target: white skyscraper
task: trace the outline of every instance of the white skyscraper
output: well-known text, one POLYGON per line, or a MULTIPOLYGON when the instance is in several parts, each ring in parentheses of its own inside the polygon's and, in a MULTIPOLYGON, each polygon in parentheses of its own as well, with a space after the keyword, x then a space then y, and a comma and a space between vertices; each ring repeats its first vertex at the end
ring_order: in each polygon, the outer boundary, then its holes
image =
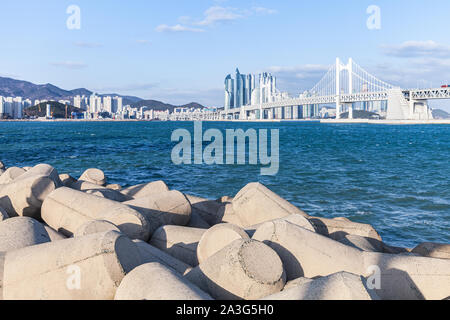
POLYGON ((111 96, 106 96, 104 97, 103 98, 103 111, 105 111, 111 114, 113 109, 113 105, 112 98, 111 96))

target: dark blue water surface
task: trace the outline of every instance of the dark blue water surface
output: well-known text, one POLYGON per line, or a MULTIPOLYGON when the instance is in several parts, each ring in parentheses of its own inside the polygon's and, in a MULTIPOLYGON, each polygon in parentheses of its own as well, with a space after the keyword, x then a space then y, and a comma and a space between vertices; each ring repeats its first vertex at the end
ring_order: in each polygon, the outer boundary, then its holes
POLYGON ((118 183, 125 186, 162 179, 173 189, 208 198, 217 198, 224 195, 232 196, 249 182, 259 181, 309 214, 326 217, 344 216, 354 221, 372 224, 388 244, 411 247, 421 242, 428 241, 450 243, 450 126, 442 125, 395 126, 354 124, 284 123, 203 123, 203 128, 232 129, 280 129, 280 172, 274 176, 260 176, 260 167, 253 165, 174 165, 171 160, 172 149, 176 143, 170 141, 174 129, 185 128, 193 132, 193 122, 57 122, 49 123, 27 122, 0 123, 0 158, 8 166, 30 166, 40 163, 48 163, 57 168, 60 173, 69 173, 77 178, 86 168, 96 167, 105 170, 110 183, 118 183))

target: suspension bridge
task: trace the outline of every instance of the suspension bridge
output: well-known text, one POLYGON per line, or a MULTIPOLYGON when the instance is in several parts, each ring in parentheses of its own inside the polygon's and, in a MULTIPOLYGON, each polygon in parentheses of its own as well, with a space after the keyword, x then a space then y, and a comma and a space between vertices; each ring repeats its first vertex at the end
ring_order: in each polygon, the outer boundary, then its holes
POLYGON ((433 120, 432 111, 428 104, 428 100, 435 99, 450 99, 450 88, 410 89, 406 90, 383 81, 371 74, 361 67, 350 58, 345 65, 338 57, 335 63, 329 69, 319 82, 311 89, 294 98, 277 98, 272 101, 255 105, 249 105, 223 111, 218 116, 222 119, 237 119, 241 120, 260 119, 299 119, 305 117, 301 110, 316 105, 336 105, 336 119, 340 119, 344 112, 348 112, 348 118, 352 120, 354 108, 357 103, 384 102, 387 107, 385 111, 387 120, 433 120))

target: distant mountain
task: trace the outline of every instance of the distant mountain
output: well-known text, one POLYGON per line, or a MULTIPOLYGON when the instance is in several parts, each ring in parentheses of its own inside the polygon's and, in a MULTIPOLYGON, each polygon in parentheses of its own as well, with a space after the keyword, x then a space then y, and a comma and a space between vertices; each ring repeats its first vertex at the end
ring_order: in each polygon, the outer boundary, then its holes
MULTIPOLYGON (((80 88, 72 90, 65 90, 51 84, 37 85, 30 82, 8 78, 0 77, 0 96, 9 97, 21 97, 32 100, 44 100, 53 101, 66 100, 73 101, 73 97, 80 95, 90 96, 93 92, 84 88, 80 88)), ((119 96, 123 98, 123 105, 130 105, 134 107, 140 107, 145 106, 155 110, 172 110, 178 106, 176 106, 159 101, 153 100, 144 100, 138 97, 132 96, 128 96, 113 93, 109 94, 97 94, 100 96, 119 96)), ((201 105, 193 102, 183 106, 184 107, 205 108, 201 105)))
POLYGON ((443 110, 439 109, 434 109, 433 111, 433 115, 434 119, 450 119, 450 114, 447 112, 443 110))
MULTIPOLYGON (((29 107, 24 110, 24 115, 28 117, 46 117, 46 105, 50 103, 52 115, 55 118, 62 119, 66 118, 66 106, 58 102, 51 101, 47 103, 41 103, 35 106, 29 107)), ((73 106, 67 105, 67 118, 70 118, 72 112, 81 113, 84 111, 73 106)))
POLYGON ((172 111, 176 108, 199 108, 201 109, 206 108, 202 105, 194 102, 184 105, 180 106, 177 106, 161 102, 162 101, 152 100, 142 100, 132 104, 130 105, 134 108, 136 108, 147 107, 154 110, 159 111, 163 111, 168 110, 172 111))

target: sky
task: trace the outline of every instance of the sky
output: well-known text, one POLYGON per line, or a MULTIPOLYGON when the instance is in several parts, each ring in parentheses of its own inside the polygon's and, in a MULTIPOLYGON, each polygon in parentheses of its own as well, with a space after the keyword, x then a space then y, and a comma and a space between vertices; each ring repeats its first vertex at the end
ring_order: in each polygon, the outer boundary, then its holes
MULTIPOLYGON (((224 77, 239 67, 241 73, 271 72, 278 78, 278 89, 295 95, 314 87, 338 56, 345 61, 351 57, 362 67, 384 81, 403 88, 436 87, 450 83, 450 44, 448 15, 450 8, 450 1, 420 0, 413 1, 393 0, 317 0, 313 1, 281 0, 277 1, 261 0, 238 1, 232 0, 135 0, 131 1, 115 0, 3 0, 0 4, 2 15, 0 22, 1 47, 0 54, 0 76, 29 81, 39 84, 51 83, 64 89, 86 88, 99 93, 115 93, 162 101, 179 105, 194 101, 210 106, 223 106, 224 77), (379 19, 369 9, 374 6, 379 9, 379 19), (79 15, 72 11, 73 6, 79 9, 79 15)), ((436 100, 432 106, 450 110, 450 104, 436 100)))

